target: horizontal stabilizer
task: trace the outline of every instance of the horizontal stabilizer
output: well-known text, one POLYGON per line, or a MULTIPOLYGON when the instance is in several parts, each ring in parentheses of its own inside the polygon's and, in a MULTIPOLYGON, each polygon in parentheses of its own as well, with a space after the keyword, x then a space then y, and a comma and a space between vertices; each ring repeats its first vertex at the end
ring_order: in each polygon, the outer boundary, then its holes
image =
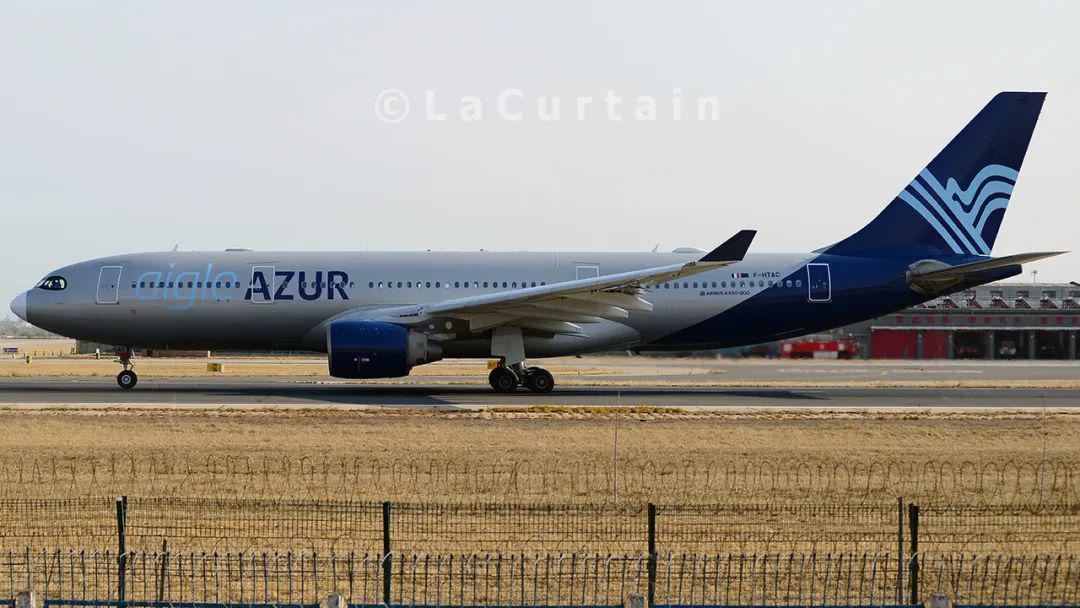
POLYGON ((756 230, 741 230, 733 236, 700 259, 699 262, 734 262, 743 260, 756 234, 756 230))
POLYGON ((987 259, 970 263, 951 266, 936 260, 924 260, 912 265, 907 274, 908 283, 915 290, 925 294, 944 293, 954 289, 961 284, 980 284, 1019 274, 1021 264, 1058 255, 1066 252, 1035 252, 987 259))
POLYGON ((982 261, 939 269, 913 273, 913 278, 922 279, 933 281, 940 280, 962 279, 980 272, 1030 262, 1067 253, 1066 252, 1038 252, 1019 254, 990 259, 982 261))

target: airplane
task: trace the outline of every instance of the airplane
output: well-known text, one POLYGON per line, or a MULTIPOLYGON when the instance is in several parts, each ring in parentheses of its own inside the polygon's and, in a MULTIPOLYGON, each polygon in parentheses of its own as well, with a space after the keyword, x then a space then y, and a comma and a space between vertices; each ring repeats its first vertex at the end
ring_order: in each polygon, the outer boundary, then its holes
POLYGON ((120 345, 118 386, 129 390, 138 383, 131 358, 132 348, 286 350, 326 352, 330 376, 353 379, 407 376, 412 368, 447 357, 495 359, 488 382, 496 392, 550 392, 556 384, 550 371, 527 364, 528 359, 620 350, 679 351, 723 348, 786 339, 881 316, 950 293, 1021 274, 1022 264, 1065 252, 1036 252, 992 258, 991 253, 1046 93, 1004 92, 996 95, 960 132, 871 222, 847 238, 809 253, 747 253, 756 231, 743 229, 711 251, 681 248, 670 253, 524 252, 291 252, 230 249, 220 252, 149 252, 101 258, 58 268, 12 302, 11 309, 21 319, 55 333, 92 342, 120 345))

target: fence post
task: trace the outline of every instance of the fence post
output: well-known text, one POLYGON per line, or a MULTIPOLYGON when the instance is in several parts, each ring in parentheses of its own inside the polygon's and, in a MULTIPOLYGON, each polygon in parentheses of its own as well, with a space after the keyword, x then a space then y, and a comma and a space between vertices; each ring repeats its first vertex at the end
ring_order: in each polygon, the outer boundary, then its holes
POLYGON ((17 593, 15 603, 16 608, 38 608, 37 594, 32 590, 22 590, 17 593))
POLYGON ((910 564, 910 604, 914 605, 919 603, 918 592, 919 563, 918 548, 919 506, 913 503, 908 506, 908 512, 910 532, 910 549, 911 553, 910 564))
POLYGON ((325 601, 324 608, 347 608, 347 604, 344 595, 335 591, 328 595, 325 601))
POLYGON ((897 539, 898 561, 897 583, 896 590, 896 604, 904 604, 904 504, 904 500, 902 496, 898 498, 898 509, 897 513, 898 517, 897 539))
POLYGON ((165 580, 168 571, 167 567, 168 563, 168 541, 167 538, 162 540, 162 545, 160 569, 160 575, 158 579, 157 599, 158 603, 164 601, 165 591, 165 580))
POLYGON ((391 501, 384 501, 382 506, 383 532, 383 603, 386 607, 391 605, 391 584, 392 580, 391 571, 392 566, 391 549, 391 501))
POLYGON ((655 604, 655 592, 657 576, 657 565, 658 558, 656 550, 656 505, 650 502, 647 507, 648 569, 647 602, 647 607, 652 608, 655 604))
POLYGON ((127 499, 126 495, 116 498, 116 510, 118 541, 118 585, 117 589, 118 593, 118 600, 122 602, 126 600, 126 570, 128 557, 126 551, 126 529, 127 499))

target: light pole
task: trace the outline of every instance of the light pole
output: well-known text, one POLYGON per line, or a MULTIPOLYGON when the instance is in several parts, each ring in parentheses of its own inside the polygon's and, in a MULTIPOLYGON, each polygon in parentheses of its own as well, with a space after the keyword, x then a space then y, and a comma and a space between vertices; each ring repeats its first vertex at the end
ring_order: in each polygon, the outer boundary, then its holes
POLYGON ((1031 272, 1033 279, 1033 284, 1037 283, 1037 278, 1038 270, 1032 270, 1031 272))

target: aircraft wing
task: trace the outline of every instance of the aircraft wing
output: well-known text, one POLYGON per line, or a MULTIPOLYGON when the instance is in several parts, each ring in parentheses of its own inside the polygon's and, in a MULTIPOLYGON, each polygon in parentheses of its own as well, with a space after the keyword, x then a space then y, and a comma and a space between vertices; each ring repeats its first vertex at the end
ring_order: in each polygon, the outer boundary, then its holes
POLYGON ((742 230, 698 260, 602 276, 487 294, 455 298, 428 304, 353 312, 342 316, 375 320, 405 325, 417 325, 434 318, 452 317, 468 321, 472 332, 478 332, 504 325, 513 325, 559 334, 577 334, 581 332, 580 323, 594 323, 606 319, 616 320, 628 318, 631 311, 652 311, 652 304, 641 297, 647 287, 717 269, 741 261, 756 234, 754 230, 742 230))

